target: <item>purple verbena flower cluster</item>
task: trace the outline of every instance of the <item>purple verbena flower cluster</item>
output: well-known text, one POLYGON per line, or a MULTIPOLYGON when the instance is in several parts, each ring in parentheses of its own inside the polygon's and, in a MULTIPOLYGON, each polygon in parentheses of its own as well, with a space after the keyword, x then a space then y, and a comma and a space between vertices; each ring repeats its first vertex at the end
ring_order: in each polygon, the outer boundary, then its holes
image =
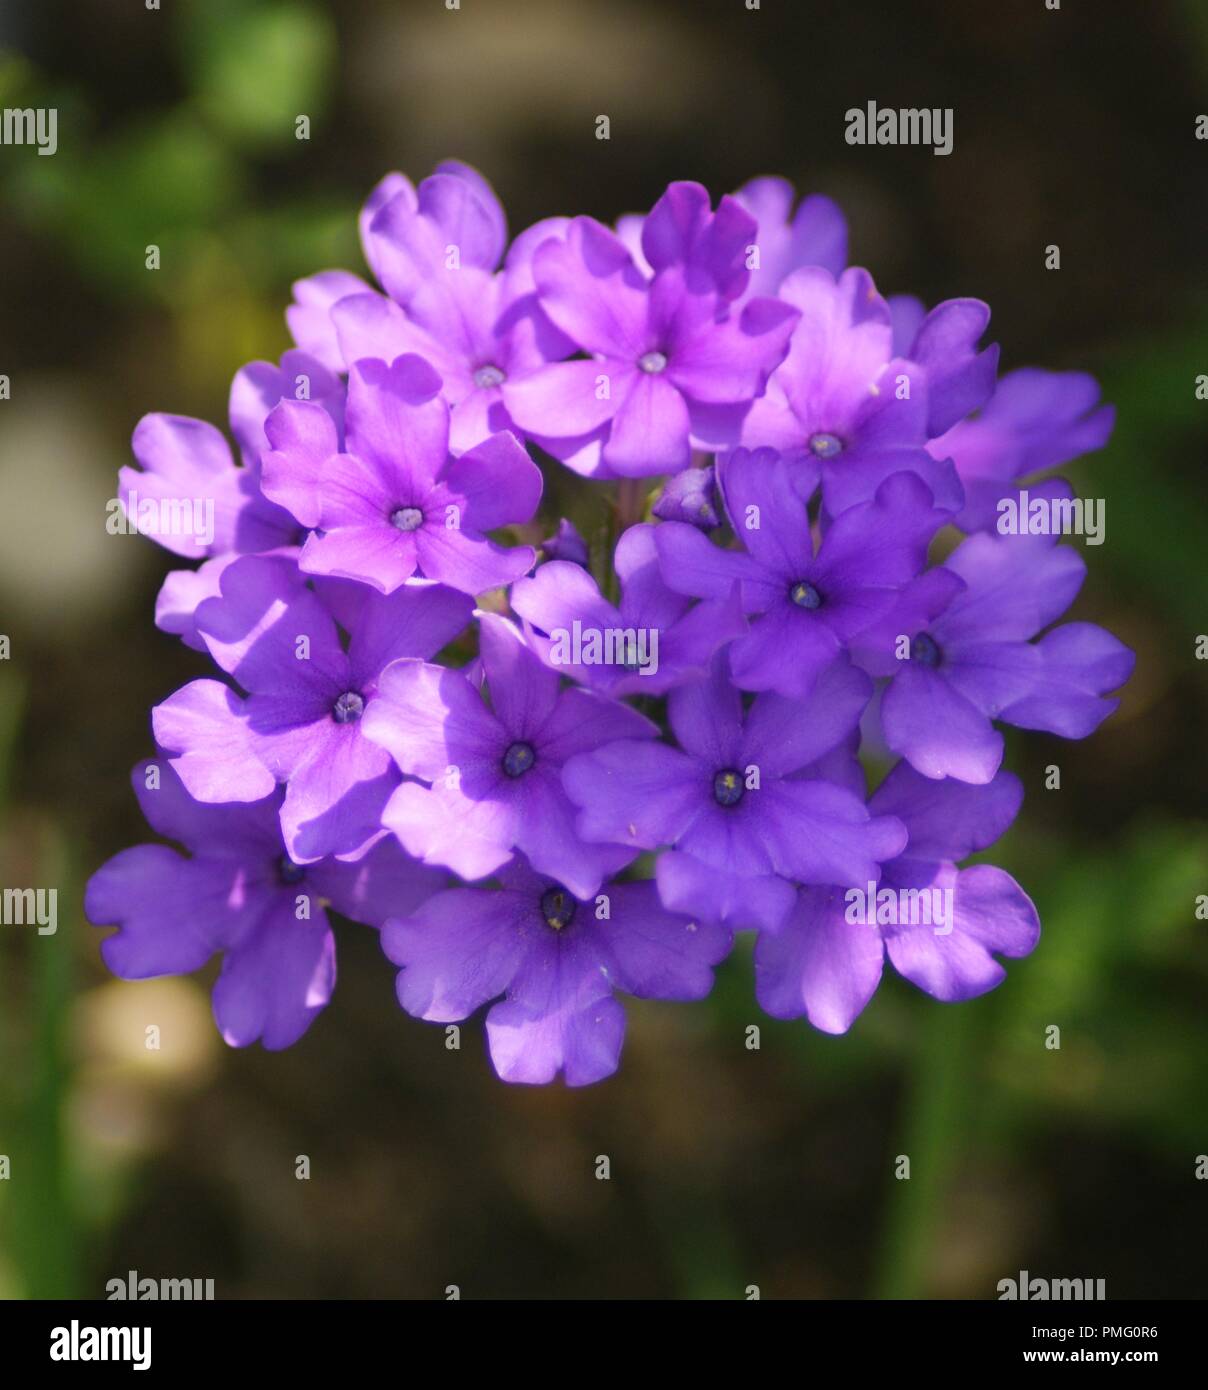
POLYGON ((1037 943, 1039 919, 1023 889, 1000 868, 960 863, 996 842, 1018 814, 1023 787, 1003 764, 1002 724, 1083 739, 1114 709, 1134 657, 1102 628, 1059 621, 1082 585, 1084 561, 1053 534, 1003 534, 995 517, 1024 480, 1037 499, 1071 498, 1065 481, 1036 477, 1107 441, 1113 418, 1089 376, 1024 369, 998 378, 998 348, 981 346, 990 313, 978 300, 883 299, 866 270, 847 266, 847 225, 835 204, 765 177, 714 205, 699 184, 673 183, 643 219, 549 218, 509 241, 502 207, 480 174, 450 161, 417 186, 393 173, 374 190, 360 218, 365 257, 379 286, 337 270, 298 283, 287 317, 296 345, 278 363, 252 362, 235 376, 229 406, 238 463, 220 431, 199 420, 152 414, 137 426, 121 498, 199 507, 213 519, 204 536, 158 528, 156 539, 196 566, 167 575, 155 620, 217 666, 152 710, 157 756, 134 769, 134 787, 151 828, 187 852, 152 843, 123 851, 92 876, 85 905, 92 921, 119 927, 101 946, 108 967, 125 979, 191 971, 221 955, 213 1012, 227 1042, 281 1048, 297 1041, 332 995, 337 967, 327 908, 378 929, 406 1012, 448 1025, 485 1007, 490 1059, 505 1081, 593 1083, 617 1069, 626 1021, 616 993, 671 1001, 705 997, 738 929, 755 931, 756 997, 769 1014, 844 1033, 875 992, 884 961, 937 1000, 979 996, 1037 943), (601 483, 597 513, 616 543, 597 556, 565 517, 540 522, 541 462, 601 483), (870 798, 860 745, 873 761, 897 759, 870 798))

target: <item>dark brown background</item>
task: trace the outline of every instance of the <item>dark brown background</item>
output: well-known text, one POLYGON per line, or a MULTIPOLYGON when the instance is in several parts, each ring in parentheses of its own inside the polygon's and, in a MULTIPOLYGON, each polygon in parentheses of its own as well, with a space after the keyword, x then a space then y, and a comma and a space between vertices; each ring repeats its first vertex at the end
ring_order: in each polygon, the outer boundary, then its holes
POLYGON ((1208 109, 1208 11, 1199 3, 1003 3, 640 3, 623 0, 467 0, 460 13, 427 3, 258 4, 25 1, 0 20, 0 105, 58 105, 60 154, 0 147, 0 370, 12 377, 12 400, 0 404, 0 629, 14 644, 0 675, 0 875, 63 887, 60 932, 51 939, 0 929, 0 1151, 18 1155, 14 1181, 0 1184, 0 1295, 100 1293, 117 1274, 216 1278, 219 1296, 441 1297, 452 1283, 467 1297, 680 1297, 928 1295, 985 1298, 1022 1267, 1046 1276, 1106 1278, 1108 1296, 1204 1296, 1204 1183, 1194 1169, 1208 1143, 1205 931, 1193 899, 1208 888, 1204 671, 1193 640, 1205 627, 1205 420, 1194 377, 1208 368, 1204 266, 1208 143, 1195 140, 1195 117, 1208 109), (650 205, 670 178, 698 178, 718 194, 767 171, 840 199, 851 221, 851 252, 885 291, 986 298, 1005 363, 1092 369, 1121 413, 1112 448, 1073 470, 1080 488, 1107 499, 1107 532, 1073 616, 1104 621, 1139 649, 1139 666, 1119 714, 1086 744, 1013 738, 1009 758, 1029 788, 1020 823, 996 854, 1037 901, 1045 928, 1039 949, 994 997, 950 1009, 891 979, 845 1039, 762 1018, 753 1003, 748 951, 739 949, 706 1006, 634 1005, 620 1076, 585 1092, 507 1088, 489 1072, 477 1023, 449 1053, 441 1030, 403 1017, 372 932, 343 927, 336 1001, 290 1053, 229 1052, 214 1037, 202 982, 110 982, 77 905, 81 880, 109 854, 144 837, 126 775, 149 748, 148 708, 205 666, 152 626, 152 601, 169 559, 145 541, 104 535, 104 506, 139 414, 166 409, 223 420, 228 379, 243 361, 281 351, 289 280, 330 264, 361 270, 353 228, 358 201, 390 167, 417 177, 448 155, 475 162, 495 183, 515 229, 548 214, 587 211, 605 220, 650 205), (954 108, 955 152, 846 146, 843 112, 867 103, 954 108), (164 269, 144 271, 143 246, 163 245, 164 269), (312 140, 292 139, 296 112, 312 115, 312 140), (146 1024, 162 1026, 162 1051, 143 1049, 146 1024), (911 1182, 893 1180, 899 1153, 912 1155, 911 1182), (1043 790, 1047 764, 1061 765, 1062 790, 1043 790), (1061 246, 1062 270, 1044 270, 1046 244, 1061 246), (311 1156, 311 1181, 294 1179, 295 1155, 311 1156), (1047 1025, 1062 1027, 1062 1051, 1044 1049, 1047 1025), (599 113, 611 116, 611 141, 593 138, 599 113), (598 1154, 611 1156, 612 1180, 595 1181, 598 1154), (760 1051, 743 1047, 751 1023, 763 1027, 760 1051))

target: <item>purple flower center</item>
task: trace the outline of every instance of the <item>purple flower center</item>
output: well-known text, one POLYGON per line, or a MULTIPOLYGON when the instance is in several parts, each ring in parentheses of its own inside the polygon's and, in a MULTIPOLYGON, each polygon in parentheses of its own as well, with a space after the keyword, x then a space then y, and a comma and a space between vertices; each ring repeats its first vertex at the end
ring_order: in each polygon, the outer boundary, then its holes
POLYGON ((488 389, 500 386, 506 379, 506 375, 503 370, 491 363, 477 368, 473 374, 474 385, 480 389, 488 389))
POLYGON ((336 700, 332 708, 332 719, 339 724, 347 724, 359 721, 364 711, 364 700, 360 692, 348 691, 340 695, 336 700))
POLYGON ((306 867, 296 863, 287 855, 282 855, 277 864, 278 878, 283 885, 295 885, 303 880, 306 874, 306 867))
POLYGON ((807 610, 815 610, 819 608, 822 602, 822 598, 817 589, 807 581, 801 580, 792 585, 789 591, 789 596, 794 604, 807 610))
POLYGON ((820 432, 813 435, 809 440, 809 447, 816 457, 823 458, 830 458, 835 456, 843 450, 843 442, 838 436, 828 432, 820 432))
POLYGON ((941 658, 941 653, 938 645, 929 633, 921 632, 912 639, 910 649, 911 653, 910 659, 930 668, 935 668, 939 665, 941 658))
POLYGON ((577 905, 576 900, 563 888, 555 886, 544 891, 540 901, 540 910, 545 923, 555 931, 560 931, 569 925, 574 917, 577 905))
POLYGON ((745 786, 742 773, 735 769, 730 768, 719 770, 715 775, 713 781, 713 793, 715 801, 721 806, 729 808, 737 805, 744 796, 745 786))
POLYGON ((413 532, 423 525, 424 519, 423 513, 418 507, 399 507, 390 514, 391 524, 398 530, 408 533, 413 532))
POLYGON ((510 745, 505 752, 502 761, 503 770, 510 778, 518 778, 532 768, 536 760, 535 750, 530 744, 518 741, 510 745))
POLYGON ((661 351, 651 351, 642 355, 638 361, 639 368, 644 372, 650 374, 658 374, 666 370, 668 359, 661 351))

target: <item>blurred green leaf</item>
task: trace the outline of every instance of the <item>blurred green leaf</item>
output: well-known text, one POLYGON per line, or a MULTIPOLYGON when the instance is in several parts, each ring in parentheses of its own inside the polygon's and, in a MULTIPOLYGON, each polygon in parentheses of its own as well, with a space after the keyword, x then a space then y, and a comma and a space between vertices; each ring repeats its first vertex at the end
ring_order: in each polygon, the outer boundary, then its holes
POLYGON ((1146 594, 1170 611, 1192 632, 1203 631, 1203 536, 1208 520, 1202 488, 1188 487, 1175 469, 1158 467, 1161 456, 1177 457, 1183 441, 1189 458, 1202 455, 1205 403, 1195 400, 1195 374, 1208 369, 1208 323, 1201 322, 1179 335, 1171 334, 1159 342, 1133 344, 1126 356, 1103 372, 1104 397, 1117 406, 1117 424, 1109 449, 1078 469, 1079 492, 1108 497, 1110 514, 1103 558, 1139 594, 1146 594))
POLYGON ((209 0, 190 6, 179 29, 180 52, 190 75, 200 109, 213 124, 237 141, 261 150, 295 142, 295 120, 300 114, 314 119, 324 108, 332 74, 337 39, 329 17, 317 6, 297 0, 271 0, 264 4, 233 3, 229 0, 209 0))
POLYGON ((17 181, 17 201, 27 218, 50 226, 68 242, 85 272, 124 291, 168 295, 177 269, 188 263, 200 229, 214 223, 242 191, 242 171, 231 155, 196 119, 184 113, 172 113, 130 126, 100 148, 61 150, 58 159, 30 163, 17 181), (146 268, 146 248, 152 244, 161 248, 161 270, 146 268))

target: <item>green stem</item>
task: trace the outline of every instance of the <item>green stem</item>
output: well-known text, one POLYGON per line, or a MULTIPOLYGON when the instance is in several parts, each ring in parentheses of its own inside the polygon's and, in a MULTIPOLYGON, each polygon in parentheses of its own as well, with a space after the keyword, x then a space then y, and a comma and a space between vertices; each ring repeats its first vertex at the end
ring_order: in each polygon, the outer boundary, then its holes
POLYGON ((623 478, 618 481, 617 498, 618 530, 623 531, 630 526, 641 521, 645 511, 646 487, 644 480, 640 478, 623 478))
POLYGON ((910 1159, 910 1179, 891 1177, 891 1193, 887 1208, 886 1225, 873 1294, 876 1298, 909 1299, 925 1296, 949 1184, 961 1161, 963 1131, 971 1103, 974 1017, 969 1005, 931 1005, 924 1020, 922 1034, 915 1053, 913 1076, 901 1141, 893 1156, 895 1170, 899 1154, 910 1159))

